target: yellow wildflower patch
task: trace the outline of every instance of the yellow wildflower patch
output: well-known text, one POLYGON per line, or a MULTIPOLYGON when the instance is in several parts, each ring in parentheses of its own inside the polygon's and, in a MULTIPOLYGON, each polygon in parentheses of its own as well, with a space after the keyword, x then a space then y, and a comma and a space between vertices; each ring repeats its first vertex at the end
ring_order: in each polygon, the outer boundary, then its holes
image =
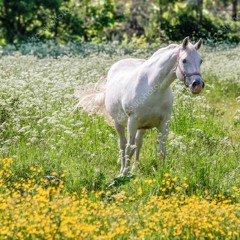
MULTIPOLYGON (((52 185, 45 178, 37 182, 29 179, 23 179, 18 183, 13 184, 12 187, 6 185, 6 177, 11 171, 9 167, 11 163, 12 159, 3 159, 0 163, 0 239, 119 239, 226 239, 238 239, 240 230, 239 226, 240 222, 239 218, 240 204, 238 203, 233 204, 222 196, 217 195, 217 200, 208 200, 202 197, 184 195, 180 192, 165 196, 143 196, 144 191, 140 188, 137 188, 136 195, 131 197, 125 190, 114 194, 110 191, 89 192, 84 188, 82 188, 80 194, 64 192, 64 184, 52 185)), ((238 191, 237 186, 234 190, 238 191)))

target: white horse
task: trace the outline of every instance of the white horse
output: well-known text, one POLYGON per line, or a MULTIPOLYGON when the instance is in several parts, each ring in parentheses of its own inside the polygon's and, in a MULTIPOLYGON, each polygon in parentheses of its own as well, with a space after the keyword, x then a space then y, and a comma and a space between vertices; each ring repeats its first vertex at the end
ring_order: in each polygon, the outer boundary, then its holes
POLYGON ((125 175, 129 174, 130 162, 131 157, 135 151, 135 161, 132 168, 133 170, 139 163, 139 155, 144 133, 146 129, 157 128, 159 132, 159 144, 158 153, 165 158, 166 152, 166 139, 168 131, 173 102, 172 91, 170 85, 177 78, 183 82, 189 88, 192 93, 197 94, 204 88, 204 83, 201 77, 200 71, 200 67, 202 60, 197 51, 202 45, 201 39, 194 45, 191 44, 187 36, 180 45, 174 44, 168 46, 160 49, 156 52, 147 60, 133 58, 121 60, 111 66, 107 76, 107 80, 99 90, 94 90, 82 92, 78 96, 80 100, 78 105, 84 109, 91 112, 102 112, 106 115, 110 115, 114 122, 114 124, 119 136, 119 145, 122 161, 121 166, 120 175, 125 175), (126 140, 125 133, 125 127, 127 127, 128 136, 126 140))

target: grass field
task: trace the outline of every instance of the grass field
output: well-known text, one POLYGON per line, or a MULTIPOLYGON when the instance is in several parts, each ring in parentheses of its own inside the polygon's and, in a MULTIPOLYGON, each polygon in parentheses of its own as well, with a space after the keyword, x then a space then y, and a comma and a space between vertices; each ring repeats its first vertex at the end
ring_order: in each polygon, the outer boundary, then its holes
POLYGON ((0 164, 0 237, 8 239, 113 239, 184 239, 227 239, 239 239, 240 197, 240 70, 239 66, 240 48, 213 48, 205 47, 200 51, 203 58, 202 73, 206 86, 204 92, 197 96, 191 95, 177 79, 173 84, 174 96, 174 106, 167 146, 168 154, 165 162, 160 161, 157 152, 157 132, 153 129, 146 134, 142 151, 140 156, 141 166, 131 179, 115 179, 113 186, 109 187, 119 173, 117 137, 115 130, 106 124, 102 117, 85 113, 80 109, 73 111, 77 101, 73 92, 82 85, 96 82, 105 76, 110 66, 119 59, 130 57, 148 57, 154 52, 153 48, 137 49, 119 48, 108 46, 95 47, 85 45, 84 49, 76 49, 77 55, 71 50, 53 48, 49 54, 47 47, 32 52, 25 48, 18 52, 10 49, 2 50, 0 78, 0 164), (153 171, 152 165, 157 168, 157 172, 153 171))

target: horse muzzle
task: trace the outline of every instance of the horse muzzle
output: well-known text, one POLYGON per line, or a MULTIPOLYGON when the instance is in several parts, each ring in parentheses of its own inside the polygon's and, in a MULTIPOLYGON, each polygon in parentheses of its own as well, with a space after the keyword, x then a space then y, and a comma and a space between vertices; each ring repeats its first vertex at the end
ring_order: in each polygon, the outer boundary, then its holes
POLYGON ((190 91, 194 94, 198 94, 203 90, 205 85, 204 81, 200 78, 196 78, 198 79, 194 79, 189 85, 190 91))

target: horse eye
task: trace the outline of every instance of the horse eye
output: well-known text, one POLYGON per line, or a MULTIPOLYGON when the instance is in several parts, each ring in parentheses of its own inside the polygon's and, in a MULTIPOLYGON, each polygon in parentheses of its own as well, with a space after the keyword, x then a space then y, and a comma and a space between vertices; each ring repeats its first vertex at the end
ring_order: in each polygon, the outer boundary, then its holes
POLYGON ((202 64, 203 60, 201 58, 200 64, 202 64))
POLYGON ((185 59, 183 59, 182 62, 185 63, 188 61, 185 59))

